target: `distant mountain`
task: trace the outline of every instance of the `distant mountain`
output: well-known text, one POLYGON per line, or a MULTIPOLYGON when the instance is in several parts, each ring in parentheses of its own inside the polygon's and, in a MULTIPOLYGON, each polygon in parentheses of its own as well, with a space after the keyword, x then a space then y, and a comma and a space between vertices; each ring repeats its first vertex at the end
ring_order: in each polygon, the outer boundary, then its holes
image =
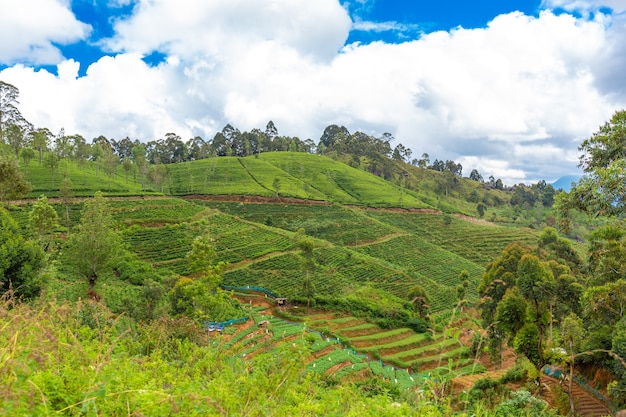
POLYGON ((561 189, 562 189, 567 192, 569 192, 570 191, 572 182, 577 182, 581 177, 581 175, 568 175, 562 177, 555 181, 552 185, 556 190, 561 189))

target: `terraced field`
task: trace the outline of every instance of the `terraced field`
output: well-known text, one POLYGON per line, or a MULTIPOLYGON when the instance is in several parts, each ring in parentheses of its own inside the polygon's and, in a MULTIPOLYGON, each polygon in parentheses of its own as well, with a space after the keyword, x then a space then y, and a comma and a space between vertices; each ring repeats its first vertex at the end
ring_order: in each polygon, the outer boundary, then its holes
POLYGON ((308 235, 331 242, 336 245, 353 246, 375 241, 392 234, 397 233, 397 227, 383 223, 369 216, 362 210, 349 208, 344 206, 327 204, 295 204, 273 203, 250 203, 196 200, 192 200, 198 203, 244 219, 263 224, 269 224, 273 226, 295 232, 302 227, 308 235))
POLYGON ((356 250, 376 258, 384 260, 404 268, 414 274, 429 278, 443 288, 439 292, 437 287, 421 284, 426 288, 430 298, 433 312, 454 304, 454 290, 456 285, 461 283, 459 276, 464 269, 469 272, 470 281, 469 290, 467 296, 470 301, 476 301, 478 297, 476 289, 484 268, 452 252, 443 249, 415 235, 407 235, 393 238, 382 242, 360 247, 356 250))
POLYGON ((478 224, 454 217, 436 214, 420 213, 396 213, 380 211, 370 211, 369 215, 384 223, 388 224, 408 233, 418 236, 443 249, 447 250, 479 265, 485 265, 497 257, 508 244, 514 241, 529 244, 536 244, 538 233, 530 229, 478 224), (446 217, 450 223, 446 224, 446 217))
POLYGON ((232 333, 224 338, 223 346, 247 359, 267 350, 275 343, 295 337, 305 337, 308 342, 311 356, 306 366, 307 371, 323 374, 344 380, 358 380, 368 376, 380 376, 404 389, 421 384, 428 378, 443 374, 464 375, 485 371, 481 365, 474 365, 472 358, 467 358, 468 350, 456 338, 446 336, 442 333, 434 334, 418 334, 409 329, 384 330, 364 319, 337 313, 327 312, 299 315, 301 322, 288 322, 274 317, 266 299, 261 297, 255 300, 254 296, 248 295, 242 297, 242 302, 263 305, 253 308, 251 315, 254 321, 240 326, 232 333), (410 362, 400 365, 401 361, 397 358, 410 358, 410 362))
MULTIPOLYGON (((203 213, 200 217, 202 221, 194 223, 183 222, 163 225, 159 224, 155 227, 131 227, 124 231, 124 237, 129 246, 140 258, 160 268, 166 268, 180 274, 187 274, 187 268, 186 255, 191 249, 192 242, 195 237, 204 234, 212 237, 215 241, 217 257, 216 262, 224 261, 233 264, 246 260, 259 258, 267 254, 289 250, 295 243, 279 229, 271 229, 261 225, 256 225, 238 220, 233 217, 215 212, 203 213)), ((173 216, 168 217, 169 221, 175 222, 191 214, 197 215, 204 210, 201 206, 185 203, 190 205, 190 213, 182 214, 180 218, 173 216)), ((171 208, 178 213, 181 208, 171 208)))

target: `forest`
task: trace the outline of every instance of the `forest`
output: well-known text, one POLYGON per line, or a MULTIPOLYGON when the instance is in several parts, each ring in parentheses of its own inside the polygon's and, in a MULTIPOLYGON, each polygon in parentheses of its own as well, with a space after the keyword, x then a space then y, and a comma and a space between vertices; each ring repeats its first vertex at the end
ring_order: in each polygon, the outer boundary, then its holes
POLYGON ((32 126, 19 112, 19 89, 0 80, 0 358, 0 410, 5 415, 349 415, 492 416, 615 415, 626 406, 626 201, 626 111, 618 111, 578 146, 584 177, 567 193, 546 183, 506 185, 494 177, 484 179, 476 169, 464 177, 461 164, 414 155, 388 133, 379 138, 330 124, 317 140, 280 136, 274 123, 245 133, 228 124, 210 140, 197 137, 184 141, 172 132, 157 140, 86 138, 32 126))

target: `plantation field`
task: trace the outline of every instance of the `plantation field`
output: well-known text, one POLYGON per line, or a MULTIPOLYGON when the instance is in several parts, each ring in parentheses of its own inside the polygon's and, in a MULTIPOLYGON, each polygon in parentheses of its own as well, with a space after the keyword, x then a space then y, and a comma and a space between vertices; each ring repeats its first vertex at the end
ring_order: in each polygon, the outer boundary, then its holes
POLYGON ((219 157, 168 165, 168 170, 171 192, 176 195, 193 194, 226 195, 248 195, 273 196, 274 192, 270 189, 263 186, 254 180, 236 157, 219 157))
MULTIPOLYGON (((419 284, 428 289, 428 293, 432 300, 431 309, 434 312, 446 309, 455 304, 455 294, 452 288, 439 284, 435 280, 423 276, 416 272, 410 274, 397 266, 386 263, 376 258, 363 255, 345 248, 331 247, 323 247, 315 250, 315 256, 318 266, 315 272, 310 274, 310 281, 314 284, 316 296, 331 298, 346 296, 353 293, 364 285, 383 290, 404 300, 411 286, 419 284)), ((266 288, 282 297, 302 300, 302 290, 306 274, 302 271, 302 262, 296 251, 277 254, 230 269, 223 273, 224 284, 234 286, 257 286, 266 288)))
POLYGON ((377 240, 397 232, 397 228, 384 223, 369 216, 362 210, 339 205, 313 204, 257 203, 229 202, 194 200, 201 204, 244 219, 273 226, 294 232, 301 228, 305 230, 306 234, 317 238, 327 240, 335 244, 345 246, 353 246, 377 240))
POLYGON ((168 165, 168 190, 175 195, 201 194, 212 195, 239 195, 273 197, 277 196, 325 201, 343 204, 352 204, 376 207, 398 206, 416 208, 430 207, 414 193, 396 186, 376 176, 323 156, 294 152, 272 152, 248 157, 219 157, 168 165))
POLYGON ((508 244, 514 241, 529 244, 535 244, 539 233, 530 229, 478 224, 451 216, 421 213, 394 213, 378 211, 370 211, 369 214, 380 221, 398 228, 408 233, 414 234, 431 243, 480 265, 485 265, 497 257, 508 244), (446 225, 446 218, 451 222, 446 225))
POLYGON ((346 204, 356 203, 382 207, 393 206, 420 208, 431 207, 412 192, 393 185, 379 177, 370 174, 366 172, 335 161, 329 158, 303 153, 263 153, 259 157, 279 167, 289 174, 310 184, 328 197, 328 200, 346 204), (349 198, 343 196, 348 194, 349 198))
MULTIPOLYGON (((470 283, 467 296, 470 301, 476 301, 478 296, 475 290, 484 271, 482 267, 470 261, 416 236, 400 236, 383 242, 361 247, 357 249, 373 257, 385 260, 412 272, 431 279, 453 291, 457 284, 460 284, 459 276, 462 270, 469 271, 470 283)), ((430 298, 434 305, 439 305, 438 298, 430 298)), ((428 292, 430 296, 430 290, 426 287, 428 292)))
MULTIPOLYGON (((171 224, 185 216, 196 215, 202 219, 197 222, 159 225, 159 227, 141 227, 137 225, 124 230, 124 238, 130 248, 141 259, 152 264, 157 268, 168 269, 180 274, 188 274, 186 255, 191 249, 194 238, 201 235, 205 235, 214 239, 216 254, 215 262, 225 262, 232 264, 258 258, 270 253, 288 250, 295 244, 290 237, 280 230, 244 222, 227 215, 216 212, 205 212, 206 208, 183 202, 180 207, 172 206, 169 219, 171 224), (174 217, 171 213, 185 213, 179 217, 174 217)), ((133 211, 132 206, 123 209, 133 211)), ((161 215, 161 211, 156 212, 161 215)))
POLYGON ((270 163, 262 158, 252 158, 239 158, 239 161, 250 176, 258 183, 265 188, 276 193, 276 195, 284 195, 297 198, 316 200, 325 200, 327 196, 304 181, 291 175, 275 165, 270 163))
POLYGON ((60 196, 60 188, 65 175, 71 180, 73 194, 77 196, 92 196, 98 190, 110 195, 129 195, 154 194, 152 188, 143 193, 139 180, 130 173, 126 182, 126 173, 121 165, 116 166, 115 174, 109 179, 102 167, 98 167, 96 163, 91 161, 85 161, 80 164, 76 161, 67 159, 60 161, 59 166, 52 176, 52 171, 43 164, 39 164, 37 157, 26 166, 20 165, 25 178, 32 184, 32 190, 25 198, 36 198, 43 194, 49 197, 55 197, 60 196))
MULTIPOLYGON (((526 243, 535 240, 535 231, 477 224, 453 217, 446 223, 443 215, 411 212, 392 212, 331 204, 302 204, 229 202, 147 196, 127 199, 111 199, 109 203, 114 219, 126 226, 123 235, 130 250, 161 271, 188 275, 187 255, 196 236, 207 235, 215 241, 216 261, 230 264, 222 272, 224 284, 234 286, 259 285, 287 298, 302 300, 305 275, 293 233, 302 228, 306 234, 317 239, 314 250, 316 269, 309 274, 317 296, 328 299, 350 295, 365 285, 404 299, 413 286, 420 285, 425 288, 430 300, 430 313, 442 312, 456 305, 456 287, 460 282, 459 275, 464 269, 469 272, 469 285, 466 295, 468 302, 477 301, 476 287, 484 270, 482 265, 512 241, 523 239, 526 243)), ((26 231, 28 222, 29 204, 12 208, 12 213, 26 231)), ((70 205, 70 222, 72 226, 79 224, 82 204, 77 202, 70 205)), ((55 202, 54 206, 63 220, 65 208, 63 204, 55 202)), ((232 157, 231 162, 240 164, 232 157)))

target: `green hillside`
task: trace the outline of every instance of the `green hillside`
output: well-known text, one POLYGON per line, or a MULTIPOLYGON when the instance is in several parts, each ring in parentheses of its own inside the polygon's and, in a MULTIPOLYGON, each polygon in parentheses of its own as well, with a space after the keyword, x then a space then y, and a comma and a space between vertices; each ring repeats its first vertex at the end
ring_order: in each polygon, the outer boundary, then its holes
POLYGON ((392 184, 378 177, 361 170, 323 156, 293 152, 273 152, 247 157, 220 157, 169 165, 168 170, 170 191, 176 195, 202 194, 207 195, 237 195, 275 197, 285 197, 332 202, 342 204, 353 204, 370 206, 423 208, 431 206, 421 201, 415 193, 392 184))

